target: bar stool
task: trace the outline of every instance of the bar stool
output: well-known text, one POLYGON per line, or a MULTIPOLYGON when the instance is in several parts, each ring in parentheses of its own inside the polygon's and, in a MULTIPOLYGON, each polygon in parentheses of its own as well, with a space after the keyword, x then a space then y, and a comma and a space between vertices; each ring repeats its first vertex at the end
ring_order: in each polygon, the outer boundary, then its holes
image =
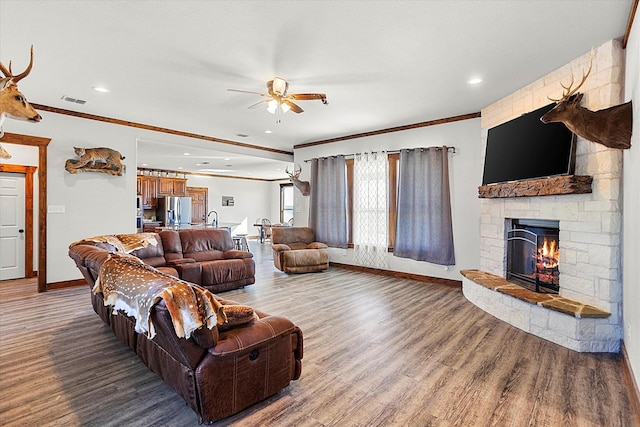
POLYGON ((250 252, 247 239, 248 234, 239 234, 232 236, 234 242, 234 246, 236 250, 250 252))

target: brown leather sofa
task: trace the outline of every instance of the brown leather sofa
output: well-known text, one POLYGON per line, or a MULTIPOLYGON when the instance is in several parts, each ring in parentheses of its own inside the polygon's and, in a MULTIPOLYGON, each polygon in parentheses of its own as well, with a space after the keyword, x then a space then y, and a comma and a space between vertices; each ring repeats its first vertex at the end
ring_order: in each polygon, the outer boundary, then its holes
MULTIPOLYGON (((229 232, 225 230, 211 229, 180 230, 179 231, 167 230, 158 233, 149 233, 145 235, 155 237, 155 244, 151 244, 141 249, 134 250, 130 253, 139 258, 146 264, 159 269, 171 275, 202 286, 215 293, 243 287, 255 283, 255 263, 250 252, 236 250, 229 232)), ((104 242, 97 242, 90 240, 95 238, 82 240, 101 247, 110 252, 117 251, 114 245, 104 242)), ((142 236, 138 234, 129 235, 124 234, 119 236, 129 237, 142 236)))
MULTIPOLYGON (((159 235, 162 245, 163 256, 165 260, 164 266, 169 266, 175 268, 180 278, 187 281, 201 285, 215 293, 238 288, 255 283, 255 263, 250 252, 236 250, 230 233, 226 230, 212 229, 193 229, 180 231, 168 230, 161 231, 159 235)), ((141 253, 150 249, 146 248, 132 253, 150 265, 157 266, 152 263, 158 263, 162 265, 158 250, 153 253, 141 253), (151 263, 147 261, 146 255, 152 255, 151 263)))
MULTIPOLYGON (((199 328, 187 339, 177 337, 167 306, 162 299, 151 308, 151 319, 155 327, 155 336, 151 339, 135 330, 135 319, 120 312, 116 315, 111 306, 104 306, 103 293, 91 293, 91 300, 94 310, 115 335, 133 350, 144 364, 175 390, 199 416, 201 422, 211 422, 234 414, 278 392, 301 375, 303 351, 303 336, 301 330, 286 318, 270 315, 254 309, 259 318, 248 325, 223 330, 217 325, 210 330, 206 327, 199 328)), ((70 246, 69 253, 92 289, 101 266, 109 256, 108 246, 102 244, 83 243, 70 246)), ((216 297, 224 305, 237 303, 216 297)), ((170 272, 171 268, 161 267, 165 272, 170 272)))
POLYGON ((272 245, 274 264, 278 269, 288 274, 297 273, 318 272, 329 268, 329 264, 328 253, 326 244, 315 241, 315 236, 313 230, 308 227, 273 227, 272 238, 272 245))

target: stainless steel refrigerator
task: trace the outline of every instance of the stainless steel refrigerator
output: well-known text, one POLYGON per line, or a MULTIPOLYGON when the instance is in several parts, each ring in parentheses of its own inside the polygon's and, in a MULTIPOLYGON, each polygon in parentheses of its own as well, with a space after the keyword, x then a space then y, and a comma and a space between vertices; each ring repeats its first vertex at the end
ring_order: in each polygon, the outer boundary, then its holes
POLYGON ((166 197, 158 197, 158 208, 157 206, 156 214, 158 221, 164 222, 164 226, 179 226, 191 224, 191 198, 189 197, 166 196, 166 197))

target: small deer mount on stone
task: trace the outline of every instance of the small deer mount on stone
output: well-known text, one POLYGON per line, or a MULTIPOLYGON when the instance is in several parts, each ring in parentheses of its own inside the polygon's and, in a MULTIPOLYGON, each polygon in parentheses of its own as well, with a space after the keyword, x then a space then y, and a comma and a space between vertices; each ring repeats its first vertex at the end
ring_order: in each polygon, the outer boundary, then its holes
POLYGON ((82 148, 74 147, 74 151, 81 159, 68 159, 65 164, 65 170, 71 174, 75 174, 79 172, 100 172, 120 176, 125 172, 126 168, 122 161, 126 158, 117 151, 109 148, 102 147, 94 148, 82 148))
POLYGON ((288 165, 285 170, 285 171, 296 188, 298 188, 303 196, 310 196, 310 183, 307 181, 301 181, 298 179, 300 175, 302 170, 300 165, 296 163, 292 168, 288 165))
POLYGON ((576 92, 584 84, 591 71, 593 61, 590 61, 588 72, 583 73, 582 81, 573 89, 573 73, 568 87, 560 83, 564 90, 563 96, 559 99, 548 98, 556 103, 556 106, 540 118, 543 123, 558 122, 564 123, 567 128, 577 135, 590 141, 604 145, 610 148, 627 149, 631 147, 632 123, 632 101, 594 112, 579 106, 584 94, 576 92))

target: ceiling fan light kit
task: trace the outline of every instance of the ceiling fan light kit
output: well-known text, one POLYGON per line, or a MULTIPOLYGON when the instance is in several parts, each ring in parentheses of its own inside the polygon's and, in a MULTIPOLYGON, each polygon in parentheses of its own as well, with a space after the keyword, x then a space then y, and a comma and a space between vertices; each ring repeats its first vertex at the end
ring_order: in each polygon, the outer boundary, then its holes
POLYGON ((289 85, 287 81, 276 76, 273 80, 266 82, 267 90, 267 94, 263 93, 234 89, 227 89, 230 91, 255 94, 268 98, 250 106, 251 109, 265 101, 268 110, 271 114, 275 114, 279 111, 285 113, 291 110, 298 114, 303 112, 304 110, 292 101, 294 100, 298 101, 305 100, 320 100, 323 104, 328 105, 325 93, 313 93, 287 94, 289 85))

